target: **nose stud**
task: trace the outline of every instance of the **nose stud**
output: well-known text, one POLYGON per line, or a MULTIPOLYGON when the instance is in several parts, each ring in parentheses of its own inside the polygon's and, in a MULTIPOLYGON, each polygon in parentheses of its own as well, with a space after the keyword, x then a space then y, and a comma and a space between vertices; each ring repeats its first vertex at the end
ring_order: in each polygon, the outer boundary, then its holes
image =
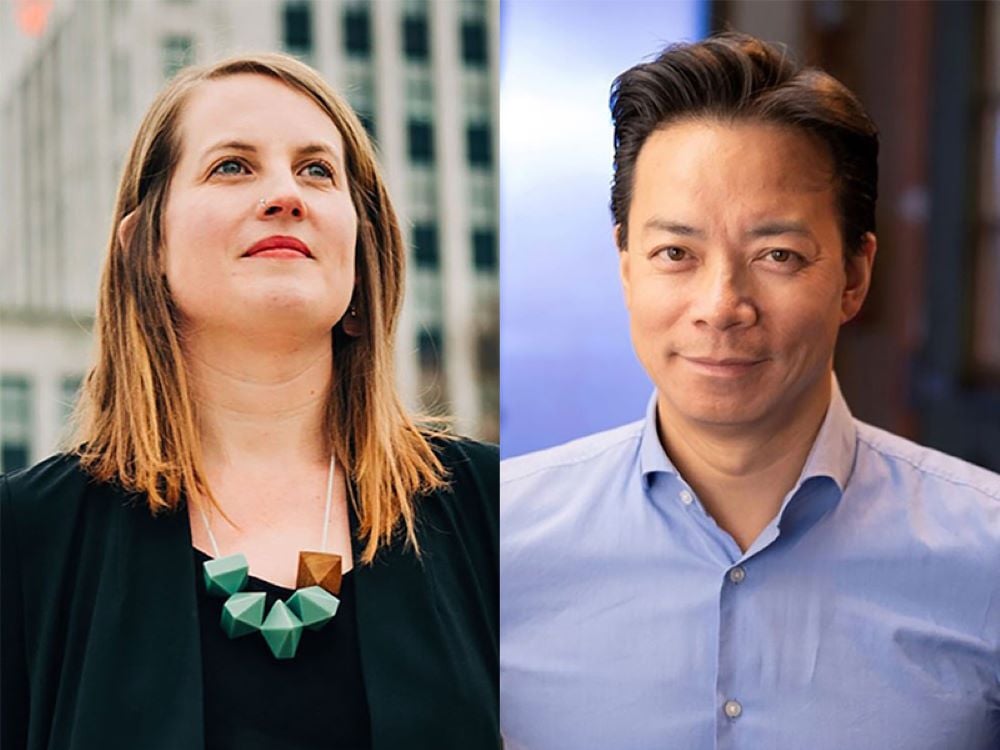
POLYGON ((258 203, 261 208, 262 208, 266 207, 267 203, 266 199, 264 198, 260 198, 258 203))

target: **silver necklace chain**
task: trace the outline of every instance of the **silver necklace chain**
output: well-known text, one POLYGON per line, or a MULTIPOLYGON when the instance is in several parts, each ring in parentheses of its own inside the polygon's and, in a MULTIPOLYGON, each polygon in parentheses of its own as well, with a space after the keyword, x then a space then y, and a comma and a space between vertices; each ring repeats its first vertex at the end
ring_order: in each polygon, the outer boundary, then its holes
MULTIPOLYGON (((335 457, 331 454, 328 476, 322 539, 321 552, 326 552, 328 535, 328 530, 331 512, 332 500, 333 483, 335 472, 335 457)), ((199 503, 198 507, 207 533, 213 549, 214 557, 218 559, 220 557, 218 545, 214 535, 210 527, 210 523, 207 515, 201 503, 199 503)))

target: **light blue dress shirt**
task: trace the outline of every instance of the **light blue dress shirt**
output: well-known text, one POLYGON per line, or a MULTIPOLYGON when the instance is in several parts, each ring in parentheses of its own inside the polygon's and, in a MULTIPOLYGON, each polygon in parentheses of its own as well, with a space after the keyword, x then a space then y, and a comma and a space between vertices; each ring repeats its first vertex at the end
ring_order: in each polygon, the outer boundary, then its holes
POLYGON ((1000 476, 854 420, 835 384, 831 404, 799 479, 776 516, 746 553, 714 522, 667 457, 657 436, 655 396, 643 421, 501 463, 501 722, 506 750, 1000 750, 1000 476))

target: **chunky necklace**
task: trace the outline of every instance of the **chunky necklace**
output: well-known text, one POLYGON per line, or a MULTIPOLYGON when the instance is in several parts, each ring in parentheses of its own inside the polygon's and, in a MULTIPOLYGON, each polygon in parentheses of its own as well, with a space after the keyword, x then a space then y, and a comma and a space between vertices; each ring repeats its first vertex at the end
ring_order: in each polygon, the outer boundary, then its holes
POLYGON ((338 609, 342 567, 341 556, 326 552, 336 460, 331 456, 328 478, 321 551, 300 551, 296 589, 286 602, 278 598, 265 618, 266 594, 262 592, 241 592, 249 576, 249 566, 244 554, 237 553, 220 559, 218 546, 203 507, 198 506, 216 558, 203 563, 204 580, 208 593, 226 599, 222 609, 221 628, 232 639, 259 631, 276 659, 290 659, 294 657, 304 628, 318 630, 334 617, 338 609))

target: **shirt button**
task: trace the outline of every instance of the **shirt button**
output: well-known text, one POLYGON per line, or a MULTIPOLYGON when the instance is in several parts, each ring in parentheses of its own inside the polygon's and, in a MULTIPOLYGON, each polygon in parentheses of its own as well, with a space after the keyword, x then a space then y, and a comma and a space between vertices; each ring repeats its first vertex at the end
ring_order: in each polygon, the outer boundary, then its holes
POLYGON ((687 490, 682 490, 679 495, 681 502, 685 505, 690 505, 693 501, 693 495, 687 490))
POLYGON ((733 584, 739 584, 745 579, 746 575, 745 569, 742 567, 734 567, 729 572, 729 578, 733 584))
POLYGON ((741 704, 735 700, 728 700, 724 706, 724 711, 727 717, 731 719, 735 719, 741 716, 743 710, 741 704))

